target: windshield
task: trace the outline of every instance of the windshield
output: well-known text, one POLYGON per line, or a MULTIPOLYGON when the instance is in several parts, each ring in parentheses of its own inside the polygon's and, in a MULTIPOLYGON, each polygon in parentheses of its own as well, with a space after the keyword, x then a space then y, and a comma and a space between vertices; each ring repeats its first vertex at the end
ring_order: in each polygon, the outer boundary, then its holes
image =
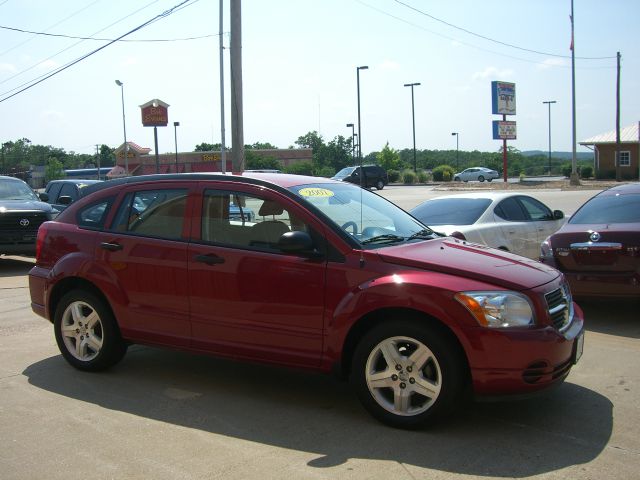
POLYGON ((33 190, 24 182, 16 180, 0 180, 0 200, 6 200, 39 201, 39 199, 33 190))
POLYGON ((597 196, 586 203, 583 207, 578 210, 569 221, 570 224, 592 224, 615 223, 631 223, 640 222, 640 194, 626 194, 624 195, 613 195, 597 196))
POLYGON ((342 169, 337 173, 335 174, 333 178, 344 178, 350 175, 355 169, 355 167, 347 167, 342 169))
POLYGON ((411 214, 427 225, 431 226, 444 225, 470 225, 476 222, 491 203, 491 199, 481 198, 445 198, 429 200, 411 210, 411 214))
POLYGON ((320 183, 292 187, 289 189, 302 198, 303 202, 310 204, 318 209, 334 224, 348 233, 365 248, 378 248, 390 244, 434 238, 435 234, 413 218, 406 212, 385 199, 365 189, 349 184, 320 183))

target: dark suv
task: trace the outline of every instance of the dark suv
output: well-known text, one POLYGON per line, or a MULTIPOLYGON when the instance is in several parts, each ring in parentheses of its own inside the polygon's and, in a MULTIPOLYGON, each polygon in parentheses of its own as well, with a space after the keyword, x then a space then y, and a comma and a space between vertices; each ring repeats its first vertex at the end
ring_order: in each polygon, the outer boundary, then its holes
POLYGON ((84 189, 88 186, 101 182, 100 180, 70 179, 62 179, 60 180, 53 180, 48 183, 44 192, 40 194, 40 199, 52 205, 59 211, 63 211, 69 205, 80 198, 83 194, 84 189))
POLYGON ((362 180, 360 175, 361 167, 346 167, 339 171, 332 179, 335 180, 350 182, 368 188, 374 187, 378 190, 382 190, 388 183, 388 176, 386 171, 381 167, 377 165, 365 165, 361 168, 364 170, 364 177, 362 180))
POLYGON ((45 221, 53 219, 58 212, 48 204, 40 201, 35 192, 23 181, 14 177, 0 176, 0 254, 31 254, 35 253, 36 236, 40 225, 45 221))

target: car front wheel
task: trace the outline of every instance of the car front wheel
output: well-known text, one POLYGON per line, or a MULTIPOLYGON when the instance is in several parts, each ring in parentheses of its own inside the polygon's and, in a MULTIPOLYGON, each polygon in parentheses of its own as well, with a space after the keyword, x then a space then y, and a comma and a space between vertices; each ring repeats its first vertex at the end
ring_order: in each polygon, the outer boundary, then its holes
POLYGON ((480 175, 478 178, 478 179, 480 182, 484 182, 485 179, 484 176, 480 175))
POLYGON ((461 400, 465 382, 464 371, 458 348, 441 330, 417 321, 401 321, 380 325, 372 330, 361 340, 354 353, 351 376, 351 381, 363 405, 375 418, 393 427, 410 429, 423 426, 449 413, 461 400))
POLYGON ((376 184, 376 188, 377 190, 381 190, 383 189, 385 185, 383 181, 382 180, 378 180, 376 184))
POLYGON ((66 294, 59 303, 54 316, 54 327, 57 344, 64 358, 73 366, 81 370, 96 371, 105 369, 117 363, 126 352, 127 347, 121 336, 114 317, 110 310, 100 298, 92 293, 84 290, 75 290, 66 294))

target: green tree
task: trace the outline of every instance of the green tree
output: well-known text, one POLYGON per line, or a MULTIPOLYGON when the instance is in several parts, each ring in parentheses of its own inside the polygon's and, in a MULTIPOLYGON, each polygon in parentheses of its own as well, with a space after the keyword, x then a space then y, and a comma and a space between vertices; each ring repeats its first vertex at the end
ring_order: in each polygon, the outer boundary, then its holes
POLYGON ((247 170, 269 169, 282 170, 282 164, 280 160, 272 156, 263 156, 258 154, 254 152, 250 149, 245 150, 245 166, 247 170))
POLYGON ((200 152, 217 151, 221 149, 221 145, 220 143, 212 144, 203 142, 195 147, 194 151, 196 152, 200 152))
POLYGON ((300 148, 311 148, 314 154, 318 152, 323 145, 324 147, 324 141, 321 135, 316 131, 311 131, 306 134, 302 136, 298 137, 295 143, 300 148))
POLYGON ((388 141, 383 148, 381 152, 376 155, 377 164, 379 165, 387 171, 392 170, 399 170, 401 167, 401 161, 399 153, 395 150, 389 147, 388 141))
POLYGON ((58 179, 65 177, 65 173, 63 164, 57 158, 53 157, 47 161, 45 169, 45 182, 58 179))
POLYGON ((245 150, 252 149, 275 149, 279 148, 277 147, 272 144, 268 142, 255 142, 254 144, 250 145, 245 145, 245 150))

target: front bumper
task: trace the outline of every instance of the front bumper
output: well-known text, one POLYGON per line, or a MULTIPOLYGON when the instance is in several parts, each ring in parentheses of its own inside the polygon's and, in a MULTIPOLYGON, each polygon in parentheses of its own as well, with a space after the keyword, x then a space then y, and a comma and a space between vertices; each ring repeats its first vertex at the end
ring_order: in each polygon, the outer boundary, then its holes
POLYGON ((482 397, 487 396, 491 397, 515 395, 525 395, 545 390, 559 384, 566 378, 581 352, 578 344, 582 342, 584 333, 584 320, 582 310, 574 303, 574 318, 568 328, 561 333, 552 326, 522 330, 498 330, 482 329, 474 332, 477 339, 474 350, 470 355, 470 360, 473 389, 476 396, 482 397), (505 364, 511 367, 504 368, 505 364))

